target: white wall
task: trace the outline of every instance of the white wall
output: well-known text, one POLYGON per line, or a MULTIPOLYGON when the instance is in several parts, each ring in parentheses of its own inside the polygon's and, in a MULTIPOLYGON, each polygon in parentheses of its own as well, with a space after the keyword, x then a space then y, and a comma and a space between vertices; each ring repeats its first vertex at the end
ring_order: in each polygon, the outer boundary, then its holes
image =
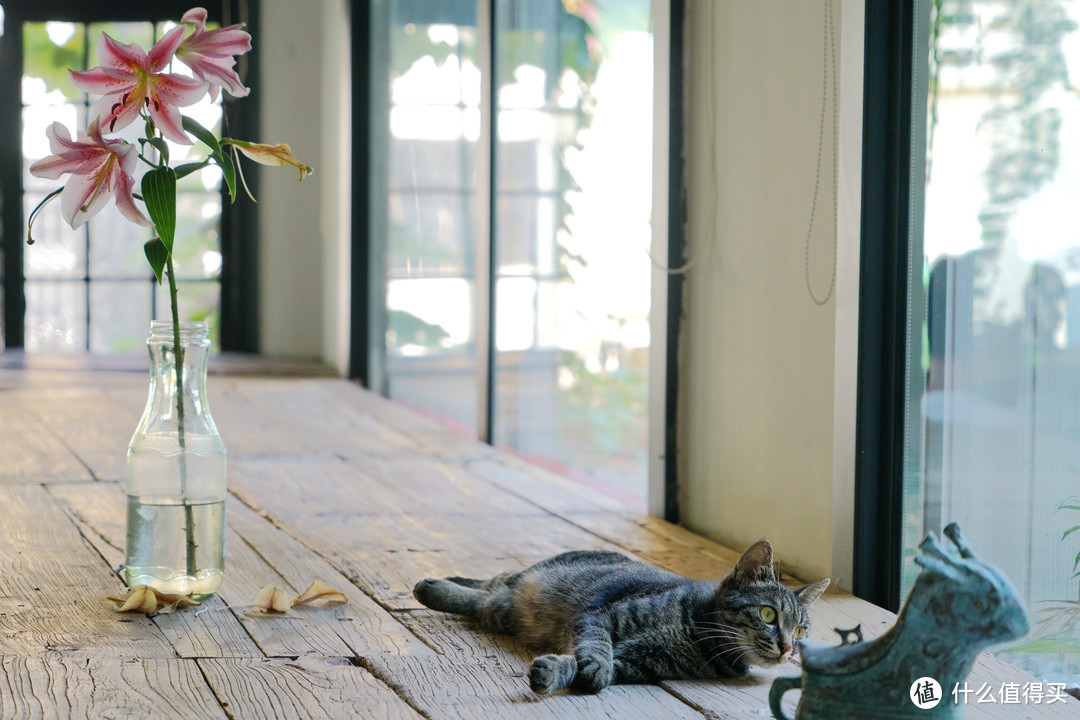
POLYGON ((819 193, 809 253, 804 252, 817 166, 825 47, 825 4, 797 0, 692 0, 688 9, 688 253, 693 264, 687 275, 680 374, 682 511, 687 526, 733 547, 745 547, 762 536, 770 538, 787 570, 808 580, 828 575, 850 585, 851 507, 851 442, 854 387, 852 305, 857 299, 858 218, 852 227, 850 212, 858 210, 858 139, 850 136, 853 106, 857 128, 861 113, 861 12, 851 0, 833 0, 837 60, 844 63, 840 154, 845 216, 839 224, 844 230, 837 245, 833 161, 832 88, 827 107, 819 193), (820 301, 829 291, 835 248, 841 282, 823 307, 812 300, 804 277, 808 256, 810 285, 820 301))
POLYGON ((298 173, 292 168, 262 168, 259 203, 261 351, 270 357, 317 358, 345 373, 348 349, 349 195, 349 88, 348 19, 346 0, 265 0, 261 4, 261 27, 253 42, 261 67, 260 104, 263 142, 288 142, 298 158, 315 168, 315 174, 298 185, 298 173))

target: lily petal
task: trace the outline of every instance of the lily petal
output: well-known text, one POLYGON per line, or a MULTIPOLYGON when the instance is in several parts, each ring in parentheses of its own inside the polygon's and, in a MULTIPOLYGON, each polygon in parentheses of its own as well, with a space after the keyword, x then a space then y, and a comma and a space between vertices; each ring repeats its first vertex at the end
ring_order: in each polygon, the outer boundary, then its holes
POLYGON ((196 52, 215 57, 223 57, 241 55, 251 50, 251 35, 243 29, 243 23, 230 26, 208 31, 197 31, 184 42, 184 48, 188 51, 196 52))
POLYGON ((195 75, 209 83, 211 99, 216 101, 219 88, 223 88, 234 97, 246 97, 250 92, 250 88, 245 86, 233 68, 237 62, 231 57, 215 57, 200 53, 190 53, 179 59, 190 68, 195 75))
POLYGON ((261 611, 268 612, 283 613, 289 610, 291 603, 286 596, 286 591, 278 586, 266 585, 260 590, 255 599, 255 604, 261 611))
POLYGON ((193 143, 182 128, 182 118, 178 108, 196 103, 207 92, 207 84, 178 74, 156 75, 152 78, 148 106, 149 113, 158 127, 166 137, 180 144, 189 145, 193 143))
POLYGON ((116 603, 115 610, 119 612, 140 612, 148 614, 159 613, 171 613, 178 607, 199 606, 199 602, 194 600, 191 595, 167 594, 144 585, 136 585, 125 596, 107 598, 116 603))
POLYGON ((96 104, 93 114, 109 132, 117 131, 129 125, 139 117, 139 111, 145 102, 147 89, 145 80, 133 85, 128 85, 128 92, 113 93, 106 95, 96 104))
POLYGON ((120 43, 105 33, 102 33, 97 45, 96 56, 101 67, 134 77, 139 69, 145 72, 150 70, 149 62, 145 52, 137 43, 126 44, 120 43))
POLYGON ((120 212, 129 220, 138 225, 146 227, 153 227, 153 223, 145 217, 135 204, 133 194, 133 177, 127 173, 120 173, 116 179, 116 205, 120 212))
POLYGON ((89 218, 101 210, 110 198, 111 194, 105 186, 108 176, 99 169, 96 173, 84 175, 72 175, 67 182, 61 194, 61 215, 71 228, 76 229, 87 222, 89 218))
POLYGON ((160 73, 172 59, 177 49, 183 41, 185 30, 184 26, 180 25, 167 32, 154 46, 148 54, 149 70, 154 73, 160 73))
POLYGON ((188 24, 197 24, 200 29, 205 29, 205 26, 208 15, 207 10, 199 6, 186 11, 181 18, 181 23, 188 24))
POLYGON ((114 74, 107 72, 104 68, 98 67, 85 71, 68 71, 69 77, 73 85, 82 90, 98 95, 106 95, 125 92, 132 84, 133 75, 125 77, 118 77, 114 74))
POLYGON ((304 592, 292 601, 293 606, 306 604, 323 605, 342 604, 348 601, 345 594, 331 587, 321 580, 316 579, 304 592))

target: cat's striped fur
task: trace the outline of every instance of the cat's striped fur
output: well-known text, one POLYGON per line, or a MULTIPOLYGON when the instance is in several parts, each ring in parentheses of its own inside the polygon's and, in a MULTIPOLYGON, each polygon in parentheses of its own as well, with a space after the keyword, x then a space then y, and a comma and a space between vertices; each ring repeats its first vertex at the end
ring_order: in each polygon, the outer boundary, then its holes
POLYGON ((414 596, 428 608, 469 616, 490 632, 519 636, 526 644, 547 654, 534 659, 530 672, 530 685, 537 693, 550 693, 566 688, 595 694, 612 683, 640 683, 671 679, 740 677, 753 665, 774 665, 787 661, 798 649, 798 639, 809 626, 807 609, 828 586, 828 578, 793 591, 778 582, 774 574, 771 544, 762 539, 745 552, 735 568, 717 583, 692 580, 611 552, 577 551, 554 556, 519 572, 504 573, 486 581, 456 577, 423 580, 414 587, 414 596))

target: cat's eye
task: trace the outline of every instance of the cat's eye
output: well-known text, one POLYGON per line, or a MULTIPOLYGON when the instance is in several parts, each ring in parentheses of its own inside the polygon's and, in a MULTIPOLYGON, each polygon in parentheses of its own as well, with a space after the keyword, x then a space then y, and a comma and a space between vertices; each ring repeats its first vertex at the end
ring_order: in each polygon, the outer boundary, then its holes
POLYGON ((761 619, 765 622, 771 624, 776 620, 776 613, 775 609, 769 606, 762 606, 759 612, 761 619))
POLYGON ((801 626, 794 627, 793 634, 794 639, 798 640, 803 638, 806 633, 805 627, 801 626))

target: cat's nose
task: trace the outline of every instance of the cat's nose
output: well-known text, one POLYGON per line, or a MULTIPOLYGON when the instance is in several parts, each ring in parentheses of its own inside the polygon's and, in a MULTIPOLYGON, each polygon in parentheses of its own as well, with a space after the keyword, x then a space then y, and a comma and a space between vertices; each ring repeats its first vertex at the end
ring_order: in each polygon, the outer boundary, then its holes
POLYGON ((780 652, 782 661, 787 661, 791 657, 793 650, 793 645, 787 641, 782 640, 778 642, 778 648, 780 652))

